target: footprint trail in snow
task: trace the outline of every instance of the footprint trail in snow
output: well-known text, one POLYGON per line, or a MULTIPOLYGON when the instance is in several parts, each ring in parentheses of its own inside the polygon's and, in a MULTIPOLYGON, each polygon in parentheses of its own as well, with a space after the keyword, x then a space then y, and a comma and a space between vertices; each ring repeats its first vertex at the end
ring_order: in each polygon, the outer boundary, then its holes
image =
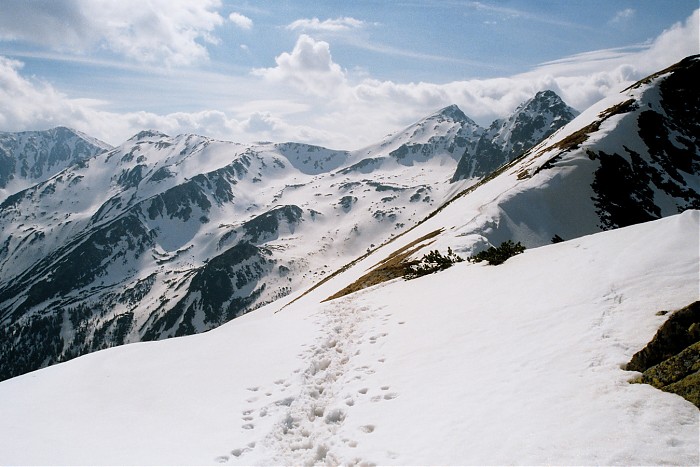
MULTIPOLYGON (((350 391, 346 386, 355 386, 369 375, 374 374, 386 359, 381 356, 374 365, 355 365, 353 361, 360 354, 362 345, 375 344, 388 336, 387 332, 377 332, 367 325, 377 322, 378 309, 357 305, 356 301, 346 298, 327 303, 314 318, 322 329, 322 334, 299 355, 305 364, 287 379, 279 379, 270 384, 247 388, 251 395, 246 401, 251 406, 242 411, 240 422, 245 436, 238 441, 242 444, 225 455, 214 458, 217 463, 245 463, 250 454, 260 449, 255 458, 264 457, 269 463, 292 465, 341 464, 372 465, 371 460, 361 458, 362 438, 374 432, 377 425, 364 423, 359 426, 353 436, 348 436, 348 430, 341 431, 356 404, 367 400, 371 403, 395 399, 398 395, 385 385, 377 388, 362 387, 350 391), (357 450, 359 455, 348 457, 348 449, 357 450), (259 429, 267 429, 266 433, 255 433, 259 429), (258 426, 265 419, 264 428, 258 426)), ((380 322, 386 324, 390 315, 384 315, 380 322)))

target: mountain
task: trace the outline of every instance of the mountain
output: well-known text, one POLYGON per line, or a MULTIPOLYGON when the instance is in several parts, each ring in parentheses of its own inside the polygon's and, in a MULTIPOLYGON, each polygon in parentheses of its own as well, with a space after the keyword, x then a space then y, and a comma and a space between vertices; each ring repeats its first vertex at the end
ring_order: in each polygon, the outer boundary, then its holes
POLYGON ((102 348, 205 331, 314 282, 414 224, 443 200, 450 184, 446 182, 466 144, 466 134, 477 126, 455 107, 449 107, 368 149, 348 152, 295 143, 242 145, 193 135, 169 136, 156 131, 143 131, 121 145, 67 168, 49 179, 8 197, 0 206, 0 355, 13 365, 2 365, 0 377, 5 378, 102 348), (380 162, 368 170, 367 160, 380 162))
POLYGON ((0 201, 10 195, 39 182, 44 181, 64 169, 70 166, 111 148, 108 144, 71 129, 63 127, 58 127, 45 131, 29 131, 17 133, 0 132, 0 201))
POLYGON ((482 128, 467 116, 455 105, 450 105, 395 134, 387 136, 379 143, 355 152, 355 158, 361 158, 358 162, 345 168, 342 172, 359 171, 366 174, 371 173, 375 170, 388 166, 400 165, 409 167, 415 164, 429 162, 433 165, 450 165, 459 159, 463 153, 473 151, 478 140, 483 132, 482 128))
MULTIPOLYGON (((384 267, 418 258, 430 249, 451 249, 464 256, 512 238, 530 247, 547 245, 554 236, 567 239, 674 214, 695 206, 699 190, 696 141, 697 131, 685 102, 698 107, 688 83, 697 77, 697 61, 692 58, 592 107, 526 153, 484 177, 451 182, 461 155, 475 151, 487 132, 452 105, 369 147, 351 152, 293 143, 243 145, 192 135, 168 136, 155 131, 143 131, 123 144, 66 169, 51 178, 5 199, 0 210, 0 358, 13 364, 0 367, 0 378, 7 378, 110 346, 203 332, 332 276, 335 270, 354 278, 347 286, 367 275, 374 276, 352 290, 394 277, 403 269, 384 267), (361 270, 351 264, 380 247, 387 254, 361 270), (449 226, 434 220, 441 211, 450 212, 449 226), (678 93, 689 95, 682 104, 677 97, 678 93)), ((533 134, 554 124, 562 110, 546 112, 545 127, 533 112, 561 102, 553 93, 543 92, 521 106, 496 139, 512 151, 533 134)))
POLYGON ((538 92, 533 98, 520 105, 508 118, 495 120, 486 131, 482 134, 473 150, 465 152, 460 159, 458 166, 452 178, 452 182, 464 179, 485 177, 498 168, 516 158, 535 145, 575 118, 579 113, 565 104, 557 94, 550 90, 538 92))

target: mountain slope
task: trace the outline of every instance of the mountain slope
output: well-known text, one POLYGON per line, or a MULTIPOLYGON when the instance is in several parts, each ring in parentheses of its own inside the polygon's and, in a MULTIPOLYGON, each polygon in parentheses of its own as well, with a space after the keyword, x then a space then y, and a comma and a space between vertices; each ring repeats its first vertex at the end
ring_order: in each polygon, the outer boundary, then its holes
POLYGON ((8 196, 36 183, 46 180, 62 170, 70 166, 111 148, 108 144, 71 129, 63 127, 58 127, 45 131, 29 131, 17 133, 0 132, 0 202, 8 196))
POLYGON ((689 83, 700 77, 700 59, 691 56, 678 64, 592 106, 558 132, 480 182, 462 181, 463 190, 438 210, 440 216, 435 214, 344 274, 346 285, 328 294, 335 297, 342 289, 355 290, 396 276, 385 272, 382 265, 400 252, 412 251, 402 259, 405 264, 436 248, 444 252, 450 248, 465 257, 508 240, 518 241, 529 247, 546 245, 556 237, 568 239, 663 217, 694 208, 700 196, 700 153, 693 146, 700 136, 693 112, 688 110, 688 104, 699 107, 698 91, 689 87, 689 83), (643 124, 649 117, 661 122, 652 129, 643 124), (683 102, 675 98, 678 92, 688 96, 683 102), (688 118, 683 121, 675 121, 680 111, 688 118), (656 150, 662 144, 664 151, 656 150))
MULTIPOLYGON (((690 402, 647 386, 627 383, 639 374, 620 369, 652 336, 664 319, 657 311, 679 308, 696 299, 699 261, 696 239, 700 212, 690 211, 677 216, 534 249, 496 266, 462 263, 442 273, 407 282, 395 281, 337 301, 319 304, 329 291, 339 288, 343 280, 337 277, 282 311, 274 303, 207 333, 179 339, 125 346, 96 353, 0 383, 0 435, 11 442, 0 444, 0 464, 268 464, 344 463, 409 464, 624 464, 629 465, 698 464, 698 410, 690 402)), ((435 217, 450 223, 445 212, 435 217)))

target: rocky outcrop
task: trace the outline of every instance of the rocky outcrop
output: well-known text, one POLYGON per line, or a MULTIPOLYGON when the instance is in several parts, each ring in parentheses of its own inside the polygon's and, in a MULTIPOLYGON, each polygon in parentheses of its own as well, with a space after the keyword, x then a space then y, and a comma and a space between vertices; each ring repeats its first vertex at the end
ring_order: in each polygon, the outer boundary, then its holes
POLYGON ((627 366, 627 370, 642 372, 642 376, 633 382, 649 384, 662 390, 680 395, 700 408, 700 301, 697 301, 673 313, 657 332, 653 339, 640 351, 635 354, 627 366))

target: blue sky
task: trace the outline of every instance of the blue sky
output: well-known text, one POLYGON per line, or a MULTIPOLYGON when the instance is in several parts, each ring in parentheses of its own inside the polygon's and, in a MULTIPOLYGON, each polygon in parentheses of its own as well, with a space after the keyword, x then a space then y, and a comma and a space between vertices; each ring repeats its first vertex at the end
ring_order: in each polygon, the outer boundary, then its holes
POLYGON ((155 128, 171 134, 193 132, 232 141, 293 140, 351 149, 367 144, 446 105, 455 103, 478 122, 487 125, 542 89, 551 88, 580 110, 606 95, 685 56, 699 53, 697 0, 649 1, 483 1, 451 0, 359 1, 79 0, 0 0, 0 131, 18 131, 66 124, 116 145, 143 128, 155 128))

